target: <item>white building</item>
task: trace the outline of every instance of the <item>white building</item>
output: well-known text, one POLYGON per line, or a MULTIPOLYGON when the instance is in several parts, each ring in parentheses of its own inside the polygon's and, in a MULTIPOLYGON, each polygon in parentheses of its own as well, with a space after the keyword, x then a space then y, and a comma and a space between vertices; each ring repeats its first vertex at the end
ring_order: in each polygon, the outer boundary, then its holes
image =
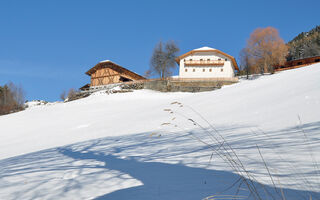
POLYGON ((239 70, 236 62, 235 58, 219 50, 213 48, 207 47, 203 47, 201 48, 195 49, 180 56, 176 60, 179 66, 179 78, 233 78, 235 75, 235 70, 239 70))

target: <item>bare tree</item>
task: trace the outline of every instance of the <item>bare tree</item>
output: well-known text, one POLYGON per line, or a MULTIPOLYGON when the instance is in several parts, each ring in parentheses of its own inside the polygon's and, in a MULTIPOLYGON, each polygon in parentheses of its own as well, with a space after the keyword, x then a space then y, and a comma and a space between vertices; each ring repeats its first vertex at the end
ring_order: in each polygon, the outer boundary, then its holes
POLYGON ((288 53, 288 48, 284 42, 280 37, 277 29, 270 27, 265 28, 258 28, 252 32, 248 41, 247 40, 246 50, 248 54, 251 65, 257 69, 260 73, 269 72, 274 73, 274 65, 282 65, 286 61, 286 57, 288 53))
POLYGON ((66 91, 64 90, 60 95, 60 99, 63 101, 65 101, 66 97, 66 91))
POLYGON ((146 78, 150 78, 151 76, 151 72, 152 71, 149 70, 145 71, 144 76, 146 78))
POLYGON ((0 85, 0 115, 9 113, 19 111, 24 109, 25 93, 21 86, 17 86, 10 82, 11 83, 4 85, 2 88, 0 85))
POLYGON ((248 50, 247 48, 243 48, 240 52, 240 66, 241 70, 245 71, 246 75, 247 80, 249 78, 250 68, 250 62, 249 57, 248 50))
POLYGON ((8 105, 7 104, 7 102, 11 101, 9 100, 8 99, 10 95, 10 92, 8 86, 6 85, 5 84, 2 88, 0 85, 0 106, 8 105))
POLYGON ((25 93, 21 85, 18 86, 10 82, 8 85, 9 88, 11 92, 13 101, 15 102, 17 110, 18 109, 19 109, 24 106, 25 100, 25 93))
POLYGON ((171 70, 175 68, 176 67, 175 60, 179 51, 179 49, 177 45, 174 41, 167 41, 169 42, 163 44, 162 42, 159 42, 154 49, 150 62, 150 71, 159 75, 161 79, 163 79, 171 75, 171 70))
POLYGON ((77 93, 78 93, 76 89, 73 88, 72 87, 69 91, 67 96, 69 101, 73 100, 77 97, 77 93))

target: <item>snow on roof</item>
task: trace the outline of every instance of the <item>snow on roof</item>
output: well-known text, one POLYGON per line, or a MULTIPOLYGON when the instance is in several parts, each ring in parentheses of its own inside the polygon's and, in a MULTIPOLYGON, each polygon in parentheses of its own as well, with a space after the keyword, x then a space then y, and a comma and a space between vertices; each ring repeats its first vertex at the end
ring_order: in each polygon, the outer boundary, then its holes
POLYGON ((102 63, 111 62, 112 63, 120 66, 120 65, 110 60, 103 60, 98 63, 102 63))
POLYGON ((210 47, 204 46, 206 47, 203 47, 195 49, 193 50, 215 50, 215 49, 210 47))
POLYGON ((100 61, 99 63, 108 62, 112 62, 109 60, 102 60, 104 61, 100 61))

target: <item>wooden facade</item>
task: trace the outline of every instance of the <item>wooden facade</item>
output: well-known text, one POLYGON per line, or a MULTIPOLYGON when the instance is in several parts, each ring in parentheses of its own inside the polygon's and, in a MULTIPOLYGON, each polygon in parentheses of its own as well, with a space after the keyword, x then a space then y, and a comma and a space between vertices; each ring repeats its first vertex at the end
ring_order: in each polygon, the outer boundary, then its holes
POLYGON ((224 65, 224 61, 218 60, 219 61, 211 60, 185 60, 184 62, 185 66, 195 66, 193 65, 202 66, 222 66, 224 65))
POLYGON ((90 86, 96 86, 112 84, 117 83, 133 81, 140 80, 145 80, 145 78, 125 68, 121 67, 121 66, 110 61, 102 61, 85 73, 90 76, 91 76, 91 81, 90 86))
POLYGON ((285 62, 285 64, 281 66, 275 66, 275 71, 280 71, 290 69, 306 66, 312 64, 319 62, 320 62, 320 56, 314 56, 316 57, 311 57, 300 59, 289 61, 285 62))

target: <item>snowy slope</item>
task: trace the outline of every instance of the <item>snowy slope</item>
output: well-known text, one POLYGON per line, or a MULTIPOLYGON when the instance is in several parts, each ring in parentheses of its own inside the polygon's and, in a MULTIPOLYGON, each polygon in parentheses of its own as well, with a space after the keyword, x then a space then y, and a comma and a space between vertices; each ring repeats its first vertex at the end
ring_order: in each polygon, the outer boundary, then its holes
MULTIPOLYGON (((233 183, 237 178, 236 172, 215 155, 210 159, 212 151, 194 138, 192 134, 212 143, 205 130, 211 131, 209 121, 237 152, 242 161, 255 176, 257 181, 270 187, 272 184, 256 147, 258 145, 271 172, 276 178, 277 185, 285 188, 286 195, 301 199, 297 194, 313 191, 315 196, 319 197, 320 173, 317 163, 320 159, 320 63, 311 66, 262 77, 255 80, 244 80, 239 83, 212 92, 194 93, 163 93, 145 90, 136 91, 132 93, 104 94, 96 94, 87 98, 67 103, 35 106, 22 112, 0 117, 0 199, 126 199, 195 199, 199 199, 221 192, 233 183), (201 126, 194 126, 188 118, 195 120, 201 126), (181 102, 182 106, 171 103, 176 101, 181 102), (174 113, 163 111, 170 108, 174 113)), ((231 190, 225 194, 234 194, 235 191, 231 190)))

